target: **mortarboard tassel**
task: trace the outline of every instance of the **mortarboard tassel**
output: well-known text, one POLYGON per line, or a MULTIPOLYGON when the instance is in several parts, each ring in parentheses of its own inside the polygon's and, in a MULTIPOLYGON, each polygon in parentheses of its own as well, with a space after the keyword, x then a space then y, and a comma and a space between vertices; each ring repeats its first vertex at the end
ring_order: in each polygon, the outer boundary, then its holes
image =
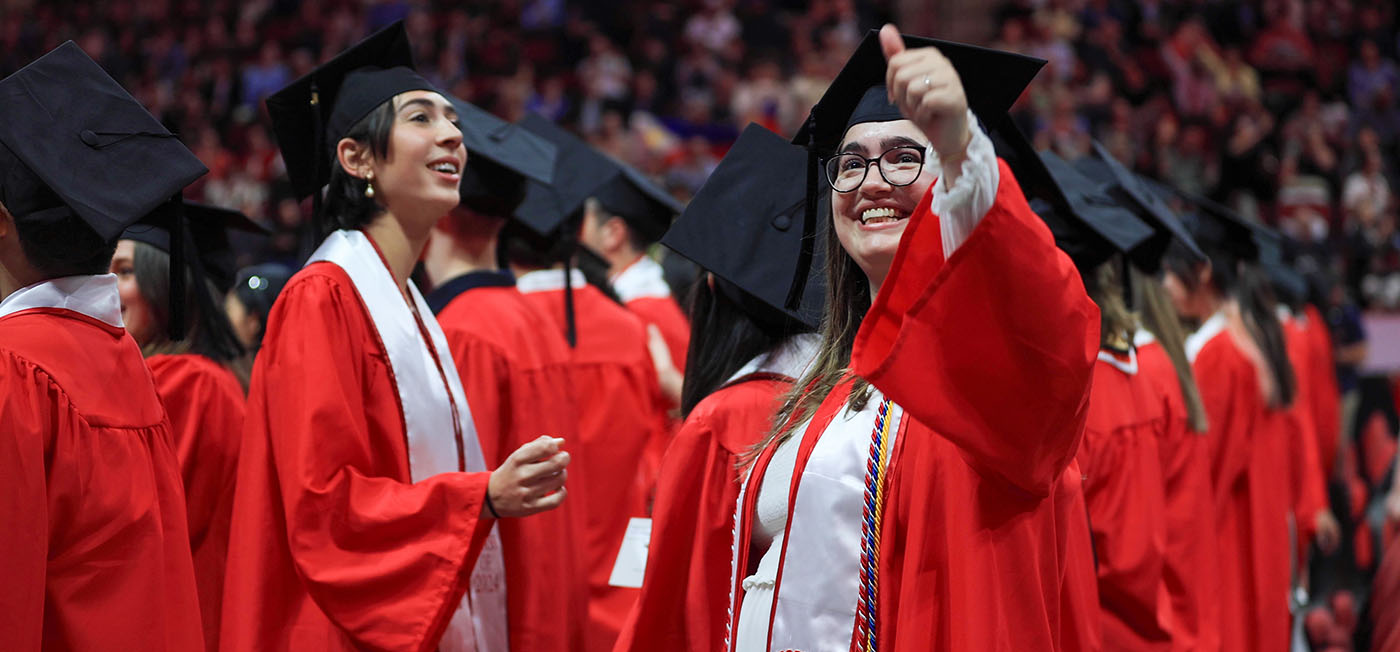
POLYGON ((815 138, 816 129, 815 118, 810 112, 806 126, 808 130, 806 196, 804 211, 802 238, 796 272, 785 302, 786 309, 797 310, 800 306, 814 254, 818 184, 817 171, 819 163, 815 138))
POLYGON ((569 241, 567 249, 570 253, 565 257, 564 266, 564 296, 566 327, 566 338, 570 348, 576 348, 577 340, 574 299, 571 279, 573 266, 572 261, 577 240, 571 235, 566 235, 569 241))
POLYGON ((187 248, 188 230, 183 212, 183 202, 177 198, 177 205, 170 234, 169 295, 169 316, 167 324, 168 337, 172 341, 183 341, 187 329, 186 308, 184 304, 186 293, 186 278, 184 274, 186 259, 191 253, 187 248))

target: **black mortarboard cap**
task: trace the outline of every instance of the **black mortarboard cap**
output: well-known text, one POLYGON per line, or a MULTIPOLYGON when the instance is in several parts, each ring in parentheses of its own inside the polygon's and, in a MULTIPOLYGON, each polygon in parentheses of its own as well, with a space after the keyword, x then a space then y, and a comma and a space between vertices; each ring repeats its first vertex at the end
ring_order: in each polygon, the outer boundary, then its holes
MULTIPOLYGON (((195 289, 193 293, 206 315, 223 310, 205 290, 204 280, 209 279, 220 292, 226 293, 232 286, 235 267, 235 255, 229 241, 229 230, 263 234, 267 231, 239 212, 196 203, 186 203, 181 196, 177 195, 124 231, 120 238, 146 243, 169 254, 169 303, 167 319, 167 335, 172 340, 182 340, 188 327, 187 308, 184 302, 187 291, 185 269, 189 270, 195 289)), ((216 332, 210 334, 219 347, 236 354, 240 347, 231 332, 216 332)))
POLYGON ((515 212, 516 219, 539 235, 547 236, 556 232, 563 223, 581 209, 586 199, 595 195, 599 189, 623 174, 622 167, 611 159, 544 117, 532 113, 526 115, 519 124, 530 132, 554 144, 557 148, 553 178, 548 184, 533 180, 528 181, 525 197, 515 212))
POLYGON ((1179 242, 1185 251, 1201 260, 1207 258, 1170 205, 1148 185, 1147 181, 1115 159, 1101 144, 1094 142, 1094 156, 1083 157, 1075 164, 1078 170, 1101 185, 1101 189, 1134 211, 1137 216, 1154 227, 1156 234, 1133 253, 1134 263, 1149 273, 1155 273, 1160 267, 1160 261, 1172 241, 1179 242))
MULTIPOLYGON (((876 30, 870 30, 812 110, 808 120, 793 140, 795 144, 808 145, 810 136, 822 155, 831 154, 839 144, 849 126, 862 122, 900 119, 898 110, 885 99, 886 63, 876 30)), ((1008 111, 1045 64, 1045 60, 1020 54, 930 38, 902 35, 907 49, 935 47, 947 58, 958 72, 970 108, 984 123, 991 124, 1008 111)))
POLYGON ((593 195, 606 209, 622 218, 630 228, 639 231, 643 239, 649 242, 659 241, 670 226, 673 218, 683 210, 683 206, 672 196, 636 169, 623 163, 614 161, 621 170, 620 174, 601 186, 593 195))
MULTIPOLYGON (((175 219, 184 219, 190 242, 204 274, 220 291, 227 292, 233 285, 236 269, 236 256, 231 244, 230 236, 233 231, 266 235, 268 231, 238 211, 194 202, 183 202, 182 208, 177 204, 169 204, 170 208, 158 211, 139 223, 127 228, 120 237, 149 244, 168 253, 174 253, 171 242, 175 219)), ((189 263, 193 268, 193 259, 189 263)))
MULTIPOLYGON (((751 318, 765 326, 785 331, 814 330, 820 321, 823 298, 823 275, 818 271, 809 271, 801 305, 793 310, 784 305, 798 265, 802 242, 801 219, 806 195, 802 172, 807 157, 804 148, 795 146, 758 124, 750 123, 660 242, 715 275, 721 283, 722 292, 728 290, 751 318)), ((820 271, 822 258, 819 251, 809 265, 820 271)))
MULTIPOLYGON (((469 162, 475 157, 484 158, 518 175, 546 184, 552 183, 558 148, 554 143, 518 125, 505 121, 475 105, 448 95, 457 113, 469 162)), ((463 196, 471 192, 488 192, 487 188, 470 188, 464 179, 463 196)))
MULTIPOLYGON (((899 119, 899 112, 885 98, 886 63, 876 30, 870 30, 817 103, 792 142, 808 148, 806 209, 803 216, 803 261, 810 261, 814 257, 817 203, 817 195, 823 184, 819 181, 818 156, 833 154, 850 125, 863 122, 899 119)), ((937 47, 958 72, 970 108, 984 124, 994 124, 1009 110, 1047 61, 1033 57, 931 38, 902 35, 906 48, 937 47)), ((789 292, 786 304, 790 309, 799 306, 806 279, 801 270, 789 292)))
POLYGON ((0 124, 0 200, 18 220, 53 220, 75 214, 105 241, 113 241, 125 227, 139 220, 208 171, 203 164, 170 132, 74 43, 68 41, 0 82, 0 105, 5 109, 0 124))
POLYGON ((1176 197, 1188 207, 1188 212, 1182 214, 1182 222, 1201 249, 1226 255, 1236 260, 1254 261, 1258 259, 1260 254, 1259 238, 1268 236, 1261 235, 1260 226, 1252 223, 1234 211, 1212 200, 1159 183, 1149 181, 1148 186, 1164 199, 1176 197))
POLYGON ((1067 253, 1080 269, 1087 271, 1106 261, 1116 253, 1129 254, 1155 235, 1153 228, 1139 219, 1116 199, 1100 191, 1099 185, 1052 152, 1039 153, 1009 117, 1003 117, 993 128, 991 136, 998 155, 1006 161, 1031 206, 1050 228, 1058 246, 1067 253))
POLYGON ((294 192, 300 198, 315 194, 330 180, 332 150, 352 127, 376 108, 397 95, 408 91, 437 89, 413 70, 412 52, 401 20, 368 37, 267 98, 266 103, 294 192))

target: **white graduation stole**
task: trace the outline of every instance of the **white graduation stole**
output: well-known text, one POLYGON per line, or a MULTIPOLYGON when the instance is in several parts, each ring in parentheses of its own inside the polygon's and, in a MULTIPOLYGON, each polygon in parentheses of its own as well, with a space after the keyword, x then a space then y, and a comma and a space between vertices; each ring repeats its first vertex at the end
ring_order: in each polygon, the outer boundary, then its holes
MULTIPOLYGON (((416 286, 409 280, 408 288, 443 369, 441 376, 413 315, 404 301, 396 283, 367 236, 358 230, 340 230, 330 234, 306 264, 326 261, 343 268, 354 285, 387 352, 404 417, 408 441, 411 481, 418 481, 442 473, 459 471, 451 401, 456 403, 467 472, 481 472, 487 469, 460 379, 443 332, 416 286), (438 380, 446 375, 447 387, 438 380)), ((468 599, 458 606, 439 644, 441 652, 508 652, 505 573, 498 529, 494 526, 472 572, 468 599)))
MULTIPOLYGON (((796 650, 803 652, 850 652, 860 584, 861 527, 866 467, 878 403, 885 398, 874 388, 865 410, 853 413, 844 405, 823 432, 802 471, 795 503, 783 539, 775 539, 774 546, 787 542, 771 622, 771 651, 796 650)), ((746 492, 758 490, 762 480, 748 475, 739 495, 731 560, 738 560, 738 546, 749 544, 737 540, 746 492)), ((889 412, 891 465, 904 412, 896 403, 889 412)), ((742 597, 731 595, 730 615, 742 597)), ((767 618, 767 614, 744 614, 740 618, 767 618)), ((795 435, 805 437, 808 424, 804 424, 795 435)), ((731 575, 732 587, 741 576, 731 575)), ((731 573, 743 572, 732 564, 731 573)))

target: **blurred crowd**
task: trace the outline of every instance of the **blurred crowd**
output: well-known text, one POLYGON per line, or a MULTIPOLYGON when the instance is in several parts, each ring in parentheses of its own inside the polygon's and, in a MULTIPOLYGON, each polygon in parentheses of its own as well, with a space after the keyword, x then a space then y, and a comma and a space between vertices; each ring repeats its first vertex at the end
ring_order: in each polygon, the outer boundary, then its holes
MULTIPOLYGON (((596 146, 655 176, 682 200, 698 189, 743 125, 756 121, 781 133, 793 133, 865 31, 895 17, 893 0, 689 0, 685 2, 510 0, 466 6, 441 1, 341 0, 118 0, 107 2, 11 0, 0 22, 0 74, 7 74, 66 39, 74 39, 186 141, 212 171, 191 192, 205 202, 239 208, 279 231, 266 250, 245 252, 247 259, 296 263, 295 230, 303 215, 290 195, 262 102, 268 94, 380 26, 405 17, 420 68, 431 81, 510 120, 532 110, 572 127, 596 146)), ((1373 311, 1400 311, 1400 252, 1395 193, 1400 156, 1400 75, 1395 3, 1382 0, 1232 0, 1210 3, 1163 0, 1013 0, 989 13, 989 45, 1046 58, 1050 63, 1017 108, 1017 117, 1041 146, 1075 159, 1097 138, 1121 159, 1180 188, 1211 196, 1298 239, 1304 260, 1341 283, 1340 299, 1373 311)))

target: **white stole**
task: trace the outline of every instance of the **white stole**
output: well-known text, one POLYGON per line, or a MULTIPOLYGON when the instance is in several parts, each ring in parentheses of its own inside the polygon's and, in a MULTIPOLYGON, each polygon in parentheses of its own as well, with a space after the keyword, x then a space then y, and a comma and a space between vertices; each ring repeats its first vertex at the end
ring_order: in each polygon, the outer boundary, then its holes
MULTIPOLYGON (((803 652, 849 652, 854 628, 860 581, 861 528, 866 473, 872 430, 883 394, 873 389, 865 411, 853 412, 843 407, 826 429, 812 451, 800 479, 796 500, 783 539, 775 539, 774 546, 786 542, 787 548, 779 576, 772 621, 770 650, 799 650, 803 652)), ((904 413, 898 405, 891 404, 887 484, 893 476, 897 438, 904 413)), ((742 516, 746 493, 760 485, 750 474, 740 492, 736 521, 742 516)), ((735 537, 731 560, 738 560, 739 540, 735 537)), ((740 617, 767 619, 768 614, 744 613, 740 617)), ((743 598, 731 596, 731 619, 735 605, 743 598)), ((893 518, 893 510, 887 505, 885 519, 893 518)), ((799 430, 805 438, 810 422, 799 430)), ((738 576, 731 576, 731 587, 737 583, 738 576)), ((732 573, 742 572, 735 566, 732 573)))
MULTIPOLYGON (((410 280, 407 286, 442 367, 442 375, 423 340, 417 321, 368 236, 357 230, 341 230, 330 234, 306 263, 329 262, 344 270, 354 285, 385 348, 403 411, 408 443, 411 481, 419 481, 438 474, 459 471, 451 401, 457 404, 467 472, 486 472, 487 468, 460 379, 443 332, 416 286, 410 280), (438 381, 445 374, 447 386, 438 381)), ((438 647, 443 652, 508 652, 505 573, 498 530, 495 524, 472 571, 468 599, 459 604, 438 647)))

